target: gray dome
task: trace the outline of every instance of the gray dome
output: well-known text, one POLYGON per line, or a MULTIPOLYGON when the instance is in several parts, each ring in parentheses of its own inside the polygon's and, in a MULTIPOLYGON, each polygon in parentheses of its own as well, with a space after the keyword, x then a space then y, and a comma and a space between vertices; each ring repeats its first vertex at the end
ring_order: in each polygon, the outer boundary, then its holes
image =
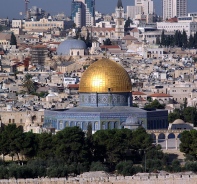
POLYGON ((70 50, 73 49, 85 49, 87 48, 85 42, 81 40, 70 38, 66 39, 65 41, 61 42, 57 49, 57 55, 68 55, 70 54, 70 50))
POLYGON ((135 116, 129 116, 126 120, 126 124, 131 125, 139 125, 138 118, 135 116))

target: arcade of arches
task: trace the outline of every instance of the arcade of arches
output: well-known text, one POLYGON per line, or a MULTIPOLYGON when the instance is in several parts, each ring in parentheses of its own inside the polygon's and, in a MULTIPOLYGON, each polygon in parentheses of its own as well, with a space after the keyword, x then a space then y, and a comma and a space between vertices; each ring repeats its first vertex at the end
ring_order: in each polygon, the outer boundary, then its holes
POLYGON ((180 141, 180 134, 185 130, 147 130, 147 133, 151 134, 151 136, 153 140, 153 141, 156 145, 160 144, 162 148, 162 149, 166 149, 166 150, 170 149, 174 149, 178 150, 179 149, 180 141))

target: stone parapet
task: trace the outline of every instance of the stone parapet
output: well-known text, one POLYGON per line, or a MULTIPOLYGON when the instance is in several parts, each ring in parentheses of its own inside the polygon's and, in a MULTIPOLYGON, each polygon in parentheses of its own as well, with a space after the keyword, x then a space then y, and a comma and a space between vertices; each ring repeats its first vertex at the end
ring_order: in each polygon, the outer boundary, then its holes
POLYGON ((9 180, 4 179, 0 180, 0 184, 36 184, 87 184, 150 184, 148 183, 155 184, 177 184, 182 183, 197 184, 197 175, 193 174, 186 174, 178 173, 176 174, 146 174, 142 174, 131 176, 125 176, 127 177, 121 176, 110 176, 106 177, 102 176, 95 177, 97 176, 91 177, 84 177, 80 176, 76 177, 69 177, 68 179, 64 178, 47 178, 27 179, 7 179, 9 180))

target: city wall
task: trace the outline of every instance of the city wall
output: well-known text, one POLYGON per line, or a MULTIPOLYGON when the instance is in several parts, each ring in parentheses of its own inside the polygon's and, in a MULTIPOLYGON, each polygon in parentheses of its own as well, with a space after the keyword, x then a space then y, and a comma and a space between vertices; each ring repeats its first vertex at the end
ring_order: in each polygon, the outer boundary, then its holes
POLYGON ((4 180, 0 180, 0 184, 178 184, 182 183, 197 184, 197 175, 191 174, 193 175, 185 174, 187 175, 177 174, 169 174, 165 175, 154 175, 150 176, 146 175, 137 176, 125 177, 121 176, 103 177, 81 178, 83 177, 67 178, 69 179, 63 178, 48 178, 28 179, 22 179, 14 180, 16 179, 4 180))

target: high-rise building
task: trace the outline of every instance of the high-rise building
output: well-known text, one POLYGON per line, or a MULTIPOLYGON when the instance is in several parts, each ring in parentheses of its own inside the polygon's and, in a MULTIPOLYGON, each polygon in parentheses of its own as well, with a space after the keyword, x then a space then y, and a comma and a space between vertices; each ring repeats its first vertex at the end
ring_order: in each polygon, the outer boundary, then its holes
POLYGON ((153 0, 142 0, 142 6, 143 12, 145 15, 149 15, 154 13, 154 7, 153 0))
POLYGON ((135 0, 135 6, 142 6, 142 1, 144 0, 135 0))
POLYGON ((72 1, 71 14, 72 20, 74 21, 77 27, 88 26, 93 26, 95 23, 95 0, 74 0, 72 1))
POLYGON ((134 19, 136 15, 140 15, 142 14, 146 15, 150 15, 154 13, 154 7, 153 0, 135 0, 135 6, 127 6, 127 17, 131 17, 129 18, 134 19))
POLYGON ((187 14, 187 0, 163 0, 163 18, 164 20, 175 17, 175 16, 177 17, 186 16, 187 14))

